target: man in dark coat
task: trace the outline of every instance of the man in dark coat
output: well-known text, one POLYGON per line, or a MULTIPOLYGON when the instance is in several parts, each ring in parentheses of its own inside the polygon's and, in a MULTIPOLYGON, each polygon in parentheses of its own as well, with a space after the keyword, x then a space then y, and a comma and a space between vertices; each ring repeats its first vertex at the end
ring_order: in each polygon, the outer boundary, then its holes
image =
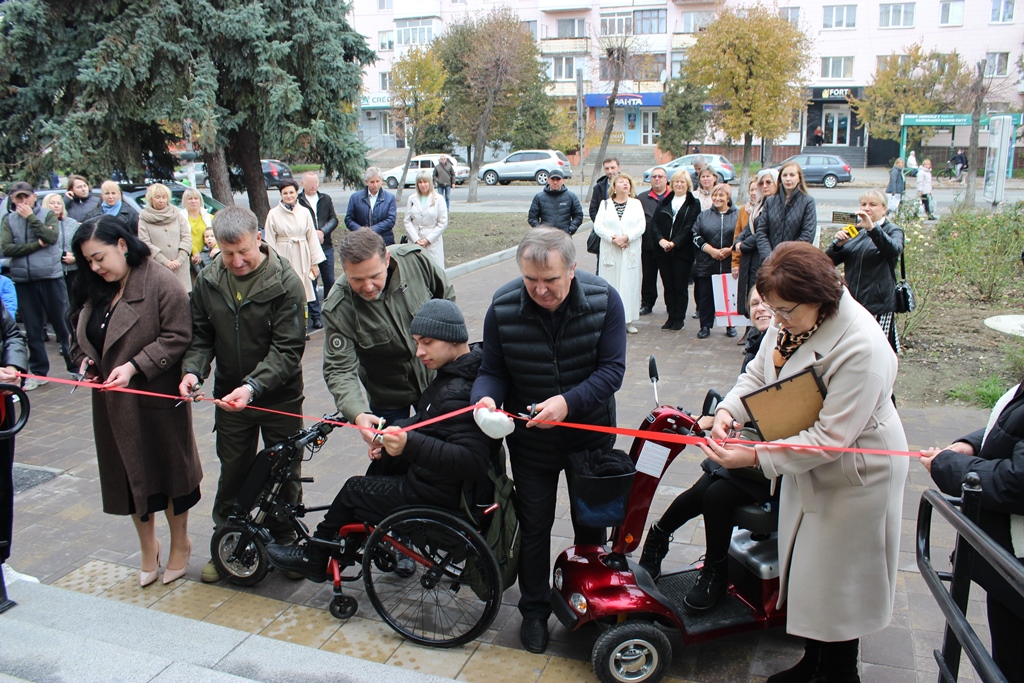
POLYGON ((455 182, 455 169, 450 159, 445 155, 441 155, 438 162, 433 171, 433 176, 438 193, 444 197, 446 204, 446 208, 450 208, 450 195, 452 187, 455 182))
POLYGON ((564 186, 564 179, 561 171, 555 169, 549 173, 547 186, 533 198, 528 214, 528 223, 535 228, 541 225, 556 227, 572 235, 577 231, 583 220, 582 208, 579 198, 570 190, 564 186))
MULTIPOLYGON (((487 481, 487 469, 496 460, 501 442, 488 437, 477 427, 470 412, 405 432, 401 429, 469 406, 471 389, 482 360, 481 345, 469 345, 465 320, 455 303, 444 299, 432 299, 423 304, 411 322, 410 330, 417 347, 416 355, 427 368, 438 373, 420 398, 417 414, 386 428, 369 449, 372 463, 367 476, 356 476, 348 479, 313 534, 314 539, 333 541, 342 525, 359 522, 375 524, 399 508, 418 505, 433 505, 458 510, 463 483, 487 481)), ((329 547, 314 542, 302 545, 268 545, 267 552, 271 563, 282 570, 298 572, 313 582, 325 582, 329 547)))
MULTIPOLYGON (((333 200, 329 195, 319 192, 319 176, 311 171, 303 175, 303 192, 299 194, 298 202, 311 212, 317 236, 322 246, 325 260, 318 264, 320 277, 323 284, 323 300, 327 297, 335 282, 334 267, 334 248, 332 236, 338 222, 333 200)), ((318 300, 309 304, 310 320, 310 327, 314 329, 322 329, 323 325, 321 318, 321 299, 318 292, 318 300)))
POLYGON ((658 273, 657 252, 660 248, 658 230, 654 223, 654 217, 661 202, 668 193, 667 184, 668 180, 667 171, 659 166, 651 170, 651 186, 649 190, 636 196, 643 206, 646 218, 646 228, 642 238, 641 259, 642 280, 640 316, 651 314, 657 299, 657 281, 658 273))
POLYGON ((362 175, 367 188, 352 194, 349 199, 344 220, 348 230, 354 231, 364 227, 370 228, 384 239, 386 247, 395 243, 393 231, 397 216, 396 200, 393 195, 382 189, 383 181, 380 171, 377 167, 369 167, 362 175))
MULTIPOLYGON (((626 331, 623 304, 617 292, 604 279, 576 269, 576 253, 571 237, 558 229, 540 228, 529 231, 518 246, 517 261, 523 277, 499 287, 484 318, 484 359, 473 389, 472 402, 492 411, 499 405, 512 414, 530 414, 534 419, 516 422, 507 439, 513 476, 516 482, 522 543, 519 576, 522 644, 531 652, 544 652, 548 639, 547 621, 550 614, 550 542, 560 473, 565 470, 572 489, 570 452, 610 450, 614 439, 607 434, 553 426, 544 423, 569 422, 608 426, 616 425, 614 393, 620 388, 625 368, 626 331)), ((574 522, 576 544, 601 544, 605 530, 582 527, 574 522)))

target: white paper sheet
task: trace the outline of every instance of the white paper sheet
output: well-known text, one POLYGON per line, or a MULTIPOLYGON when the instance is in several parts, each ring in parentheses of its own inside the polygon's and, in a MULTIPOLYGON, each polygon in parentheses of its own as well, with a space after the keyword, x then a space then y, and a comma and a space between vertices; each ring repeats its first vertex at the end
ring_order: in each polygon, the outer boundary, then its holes
POLYGON ((637 471, 659 479, 662 476, 670 450, 667 446, 648 441, 642 447, 636 466, 637 471))

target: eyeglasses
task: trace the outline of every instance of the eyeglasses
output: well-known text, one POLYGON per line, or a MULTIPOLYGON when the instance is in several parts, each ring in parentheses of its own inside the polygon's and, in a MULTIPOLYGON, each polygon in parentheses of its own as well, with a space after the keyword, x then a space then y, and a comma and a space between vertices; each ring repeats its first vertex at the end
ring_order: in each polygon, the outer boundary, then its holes
POLYGON ((774 316, 777 316, 788 322, 792 320, 792 313, 803 303, 800 303, 787 310, 773 308, 763 301, 762 301, 760 305, 774 316))

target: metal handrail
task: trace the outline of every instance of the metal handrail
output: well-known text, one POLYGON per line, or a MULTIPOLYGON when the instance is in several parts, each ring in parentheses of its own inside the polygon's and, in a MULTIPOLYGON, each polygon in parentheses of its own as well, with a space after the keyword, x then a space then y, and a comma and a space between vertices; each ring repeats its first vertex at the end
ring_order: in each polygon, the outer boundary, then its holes
POLYGON ((981 495, 980 477, 972 471, 964 480, 961 499, 947 498, 935 490, 924 491, 919 506, 917 528, 917 563, 925 582, 943 613, 947 624, 942 649, 933 651, 939 670, 939 682, 951 683, 957 681, 961 650, 965 652, 984 683, 1003 683, 1007 681, 965 616, 970 589, 972 567, 976 558, 991 565, 1012 588, 1024 597, 1024 568, 1016 558, 977 526, 981 495), (953 527, 957 534, 951 574, 937 572, 931 564, 930 533, 933 509, 937 511, 953 527), (950 581, 949 591, 943 584, 944 579, 950 581))

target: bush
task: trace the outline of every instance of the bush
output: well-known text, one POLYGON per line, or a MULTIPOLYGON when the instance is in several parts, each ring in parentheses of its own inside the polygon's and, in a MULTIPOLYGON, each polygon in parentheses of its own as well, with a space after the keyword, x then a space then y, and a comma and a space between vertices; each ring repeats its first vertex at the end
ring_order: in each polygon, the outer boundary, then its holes
MULTIPOLYGON (((915 200, 902 203, 892 222, 904 229, 904 258, 908 281, 912 287, 917 305, 913 313, 897 315, 900 337, 906 337, 928 319, 933 304, 949 285, 950 275, 935 241, 934 227, 923 224, 920 215, 920 203, 915 200)), ((898 282, 900 276, 898 263, 895 274, 898 282)))
POLYGON ((322 170, 322 165, 316 164, 295 164, 290 166, 294 176, 310 171, 321 172, 322 170))
POLYGON ((998 301, 1020 275, 1021 252, 1024 244, 1024 202, 1018 202, 993 213, 976 210, 958 209, 941 220, 936 227, 936 240, 951 276, 987 301, 998 301))

